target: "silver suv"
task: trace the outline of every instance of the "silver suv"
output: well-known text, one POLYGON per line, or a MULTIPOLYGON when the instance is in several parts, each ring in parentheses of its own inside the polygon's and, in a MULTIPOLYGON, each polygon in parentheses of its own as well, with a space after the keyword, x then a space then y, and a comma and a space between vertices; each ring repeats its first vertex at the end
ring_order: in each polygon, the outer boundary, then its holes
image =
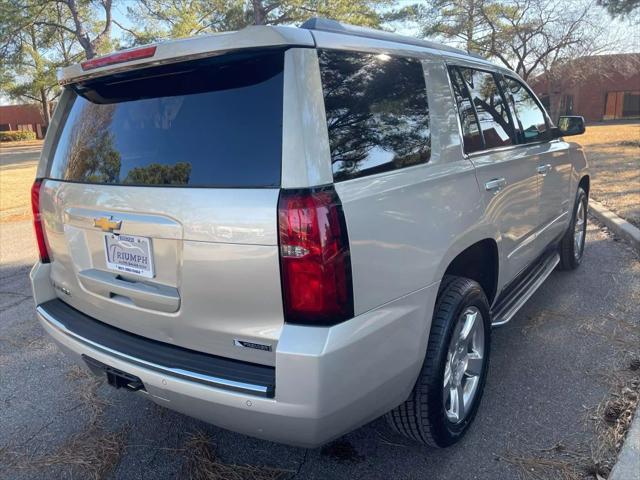
POLYGON ((581 117, 563 117, 555 128, 530 88, 512 72, 464 52, 429 42, 314 18, 300 27, 250 27, 238 32, 179 40, 120 52, 67 68, 58 75, 64 91, 48 132, 32 194, 40 260, 30 273, 39 321, 63 349, 114 386, 138 392, 161 405, 229 429, 270 440, 309 447, 320 445, 384 414, 397 431, 417 441, 443 447, 460 440, 476 414, 487 375, 491 327, 508 322, 558 264, 569 270, 580 265, 584 248, 589 175, 583 150, 561 138, 585 131, 581 117))

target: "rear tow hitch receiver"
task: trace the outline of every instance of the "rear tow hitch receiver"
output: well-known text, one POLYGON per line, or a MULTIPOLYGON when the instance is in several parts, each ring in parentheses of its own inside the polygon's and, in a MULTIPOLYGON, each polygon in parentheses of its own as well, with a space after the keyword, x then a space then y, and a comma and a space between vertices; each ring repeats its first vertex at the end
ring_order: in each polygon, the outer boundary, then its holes
POLYGON ((84 354, 81 356, 85 362, 93 373, 98 376, 106 375, 108 384, 116 388, 116 389, 123 388, 132 391, 146 390, 145 389, 143 382, 137 377, 105 364, 84 354))

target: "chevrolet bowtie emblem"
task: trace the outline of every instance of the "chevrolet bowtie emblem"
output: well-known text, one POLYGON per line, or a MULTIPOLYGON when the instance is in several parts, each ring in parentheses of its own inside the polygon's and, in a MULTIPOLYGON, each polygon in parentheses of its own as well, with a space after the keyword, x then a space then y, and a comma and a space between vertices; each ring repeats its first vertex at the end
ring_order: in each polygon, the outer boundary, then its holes
POLYGON ((120 229, 122 221, 117 221, 113 220, 113 217, 101 217, 99 218, 94 218, 94 226, 99 228, 104 231, 107 232, 120 229))

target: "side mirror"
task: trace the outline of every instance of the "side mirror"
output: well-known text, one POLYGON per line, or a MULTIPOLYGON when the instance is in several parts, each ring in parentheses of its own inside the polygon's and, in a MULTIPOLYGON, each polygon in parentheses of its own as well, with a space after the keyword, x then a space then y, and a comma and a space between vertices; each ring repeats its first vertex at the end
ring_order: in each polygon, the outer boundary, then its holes
POLYGON ((558 136, 567 136, 580 135, 586 132, 585 123, 583 116, 560 116, 559 119, 557 128, 559 132, 558 136))

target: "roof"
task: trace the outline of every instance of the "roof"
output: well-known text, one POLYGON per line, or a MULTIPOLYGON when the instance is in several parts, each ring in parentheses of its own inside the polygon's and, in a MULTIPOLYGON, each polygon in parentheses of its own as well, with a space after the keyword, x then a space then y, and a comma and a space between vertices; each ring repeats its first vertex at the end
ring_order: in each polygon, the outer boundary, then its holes
POLYGON ((469 53, 463 50, 435 42, 385 31, 346 24, 334 20, 316 17, 308 20, 302 24, 300 28, 321 31, 345 34, 360 37, 387 41, 421 47, 458 54, 471 56, 475 58, 483 58, 475 54, 469 53))
MULTIPOLYGON (((285 46, 316 47, 316 39, 313 33, 345 35, 363 39, 363 45, 369 40, 380 41, 421 48, 467 57, 472 60, 482 59, 478 56, 455 48, 434 42, 388 32, 341 23, 334 20, 319 18, 313 18, 303 23, 300 28, 283 26, 250 26, 238 31, 213 34, 169 41, 118 51, 116 55, 124 57, 131 53, 134 59, 88 69, 86 65, 77 64, 58 70, 58 81, 63 85, 127 70, 211 56, 238 49, 285 46), (143 51, 151 51, 151 55, 137 55, 143 51)), ((109 58, 114 53, 101 57, 90 60, 100 65, 100 60, 109 58)))

